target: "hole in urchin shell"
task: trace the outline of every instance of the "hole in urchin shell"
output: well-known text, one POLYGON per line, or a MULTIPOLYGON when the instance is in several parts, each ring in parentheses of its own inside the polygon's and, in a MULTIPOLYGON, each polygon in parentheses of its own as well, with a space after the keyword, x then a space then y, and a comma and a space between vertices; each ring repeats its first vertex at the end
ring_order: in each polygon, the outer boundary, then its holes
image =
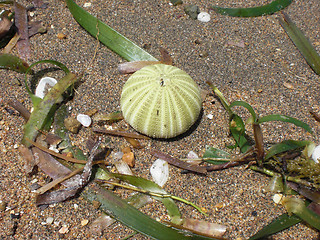
POLYGON ((163 87, 165 83, 163 78, 161 78, 160 81, 160 86, 163 87))

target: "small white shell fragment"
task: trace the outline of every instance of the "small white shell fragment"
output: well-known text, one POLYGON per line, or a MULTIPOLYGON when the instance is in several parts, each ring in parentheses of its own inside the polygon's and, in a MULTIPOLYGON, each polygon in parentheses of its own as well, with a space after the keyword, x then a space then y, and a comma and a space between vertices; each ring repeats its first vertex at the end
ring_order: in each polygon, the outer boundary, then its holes
POLYGON ((282 194, 275 194, 273 197, 273 201, 277 204, 279 204, 280 203, 283 196, 282 194))
POLYGON ((59 231, 60 234, 64 234, 68 232, 69 230, 67 226, 65 224, 59 231))
POLYGON ((89 7, 92 5, 90 2, 85 2, 87 3, 84 3, 83 7, 86 7, 84 8, 89 7))
POLYGON ((53 78, 49 77, 43 77, 39 82, 36 89, 35 94, 36 96, 41 98, 43 99, 45 95, 51 87, 52 88, 57 82, 57 80, 53 78))
POLYGON ((312 153, 311 158, 317 163, 319 163, 320 157, 320 145, 319 145, 315 147, 312 153))
POLYGON ((198 159, 199 158, 198 154, 193 151, 191 151, 187 154, 187 158, 190 159, 198 159))
POLYGON ((153 164, 150 169, 150 173, 152 177, 154 182, 156 183, 161 187, 165 186, 164 185, 167 181, 169 177, 169 167, 167 162, 161 159, 157 159, 153 164))
POLYGON ((209 13, 205 12, 200 12, 197 17, 198 20, 202 22, 209 22, 211 18, 209 13))
POLYGON ((211 113, 207 115, 207 118, 211 120, 213 119, 213 113, 212 115, 211 113))
POLYGON ((54 220, 53 217, 48 217, 46 220, 46 224, 52 224, 54 220))
POLYGON ((77 120, 85 127, 89 127, 91 125, 92 121, 92 118, 91 120, 90 116, 83 114, 78 114, 77 116, 77 120))
POLYGON ((112 155, 115 160, 121 160, 123 155, 123 152, 119 151, 112 154, 112 155))
POLYGON ((57 153, 59 153, 59 150, 58 150, 56 145, 50 145, 49 150, 51 150, 57 153))

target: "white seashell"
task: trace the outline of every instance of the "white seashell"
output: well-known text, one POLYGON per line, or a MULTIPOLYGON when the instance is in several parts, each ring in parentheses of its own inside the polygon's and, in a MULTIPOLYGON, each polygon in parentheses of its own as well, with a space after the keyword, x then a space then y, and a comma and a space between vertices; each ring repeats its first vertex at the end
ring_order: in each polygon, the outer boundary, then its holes
POLYGON ((198 154, 193 151, 190 151, 187 155, 187 159, 198 159, 199 158, 198 154))
POLYGON ((83 114, 78 114, 77 116, 77 120, 85 127, 89 127, 91 125, 92 121, 92 118, 91 120, 90 116, 83 114))
POLYGON ((209 13, 205 12, 200 12, 197 17, 198 20, 202 22, 209 22, 211 18, 209 13))
POLYGON ((162 188, 167 181, 169 177, 169 166, 167 162, 161 159, 157 159, 153 164, 150 169, 150 172, 154 182, 158 184, 162 188))
POLYGON ((319 163, 320 157, 320 145, 319 145, 315 147, 312 153, 311 158, 317 163, 319 163))
POLYGON ((35 93, 35 95, 43 99, 46 94, 50 88, 52 88, 57 82, 57 80, 53 78, 49 77, 45 77, 41 79, 38 84, 35 93))
POLYGON ((161 138, 171 138, 179 135, 187 131, 196 121, 202 108, 202 102, 199 87, 187 73, 171 65, 159 64, 155 64, 144 67, 132 75, 125 84, 122 91, 120 103, 122 112, 125 119, 133 128, 142 133, 152 137, 161 138))

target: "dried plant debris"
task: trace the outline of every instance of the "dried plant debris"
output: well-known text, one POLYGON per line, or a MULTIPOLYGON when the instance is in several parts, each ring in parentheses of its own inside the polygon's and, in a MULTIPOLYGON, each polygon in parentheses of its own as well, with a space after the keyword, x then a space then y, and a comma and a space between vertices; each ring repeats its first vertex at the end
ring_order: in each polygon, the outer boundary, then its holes
POLYGON ((39 33, 42 34, 46 33, 47 31, 46 27, 44 27, 40 21, 31 21, 30 23, 29 21, 28 27, 28 31, 29 39, 32 35, 33 36, 39 33))
POLYGON ((15 2, 14 6, 15 12, 15 24, 18 29, 18 32, 20 36, 20 39, 17 44, 18 51, 19 55, 22 59, 27 60, 31 57, 31 49, 29 41, 28 25, 27 16, 27 11, 25 7, 20 4, 15 2))
POLYGON ((0 48, 2 48, 7 45, 11 38, 15 35, 16 31, 16 28, 12 21, 9 18, 9 14, 11 14, 10 12, 5 10, 0 13, 0 48))
POLYGON ((198 173, 204 174, 207 172, 206 167, 198 166, 199 165, 190 164, 184 161, 182 161, 167 154, 166 154, 154 149, 152 149, 151 152, 152 155, 156 157, 166 161, 170 164, 183 169, 198 173))
POLYGON ((95 132, 107 134, 115 136, 126 137, 138 139, 150 139, 149 137, 139 134, 133 133, 129 133, 124 131, 118 130, 111 130, 103 129, 93 128, 92 130, 95 132))
POLYGON ((81 175, 77 175, 78 177, 77 181, 73 181, 73 185, 65 189, 51 192, 47 192, 43 194, 37 196, 36 203, 38 206, 41 205, 45 205, 59 202, 64 201, 70 198, 75 196, 77 192, 78 192, 87 184, 89 180, 91 175, 91 171, 94 157, 98 149, 100 142, 97 142, 93 148, 91 152, 87 162, 81 175))

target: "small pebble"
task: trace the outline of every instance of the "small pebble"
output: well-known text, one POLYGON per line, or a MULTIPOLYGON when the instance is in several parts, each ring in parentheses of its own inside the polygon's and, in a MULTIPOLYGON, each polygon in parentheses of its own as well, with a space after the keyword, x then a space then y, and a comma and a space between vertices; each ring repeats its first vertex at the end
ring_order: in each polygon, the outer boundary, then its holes
POLYGON ((81 226, 84 226, 88 224, 89 222, 89 220, 85 219, 81 221, 81 226))
POLYGON ((205 58, 203 57, 208 57, 208 55, 209 55, 207 51, 201 51, 199 54, 199 56, 205 58))
POLYGON ((216 210, 224 208, 226 206, 224 202, 220 202, 218 203, 214 206, 216 209, 216 210))
POLYGON ((79 207, 79 205, 78 204, 74 204, 74 209, 78 209, 79 207))
POLYGON ((53 217, 48 217, 46 220, 46 224, 52 224, 54 220, 53 217))
POLYGON ((89 7, 92 5, 92 4, 88 2, 89 3, 84 3, 83 7, 86 7, 84 8, 89 7))
POLYGON ((283 83, 284 87, 285 87, 289 89, 293 89, 293 85, 291 83, 285 82, 283 83))
POLYGON ((5 211, 7 204, 7 202, 1 201, 0 202, 0 212, 5 211))
POLYGON ((200 12, 199 7, 195 5, 186 5, 184 8, 185 13, 191 17, 189 18, 195 19, 193 20, 197 19, 197 17, 200 12))
POLYGON ((90 116, 83 114, 78 114, 77 116, 77 120, 85 127, 89 127, 91 125, 92 121, 92 118, 91 120, 90 116))
POLYGON ((65 224, 59 231, 60 234, 64 234, 68 232, 69 230, 67 226, 65 224))
POLYGON ((122 160, 129 165, 129 167, 133 168, 135 166, 135 162, 134 153, 132 152, 127 152, 129 153, 124 153, 122 157, 122 160))
POLYGON ((92 202, 91 202, 93 206, 95 209, 99 209, 101 205, 102 204, 98 201, 93 200, 92 202))
POLYGON ((202 22, 209 22, 211 18, 209 13, 205 12, 201 12, 197 15, 197 19, 202 22))
POLYGON ((63 40, 61 39, 66 39, 66 35, 62 33, 58 33, 57 36, 58 39, 63 40))

